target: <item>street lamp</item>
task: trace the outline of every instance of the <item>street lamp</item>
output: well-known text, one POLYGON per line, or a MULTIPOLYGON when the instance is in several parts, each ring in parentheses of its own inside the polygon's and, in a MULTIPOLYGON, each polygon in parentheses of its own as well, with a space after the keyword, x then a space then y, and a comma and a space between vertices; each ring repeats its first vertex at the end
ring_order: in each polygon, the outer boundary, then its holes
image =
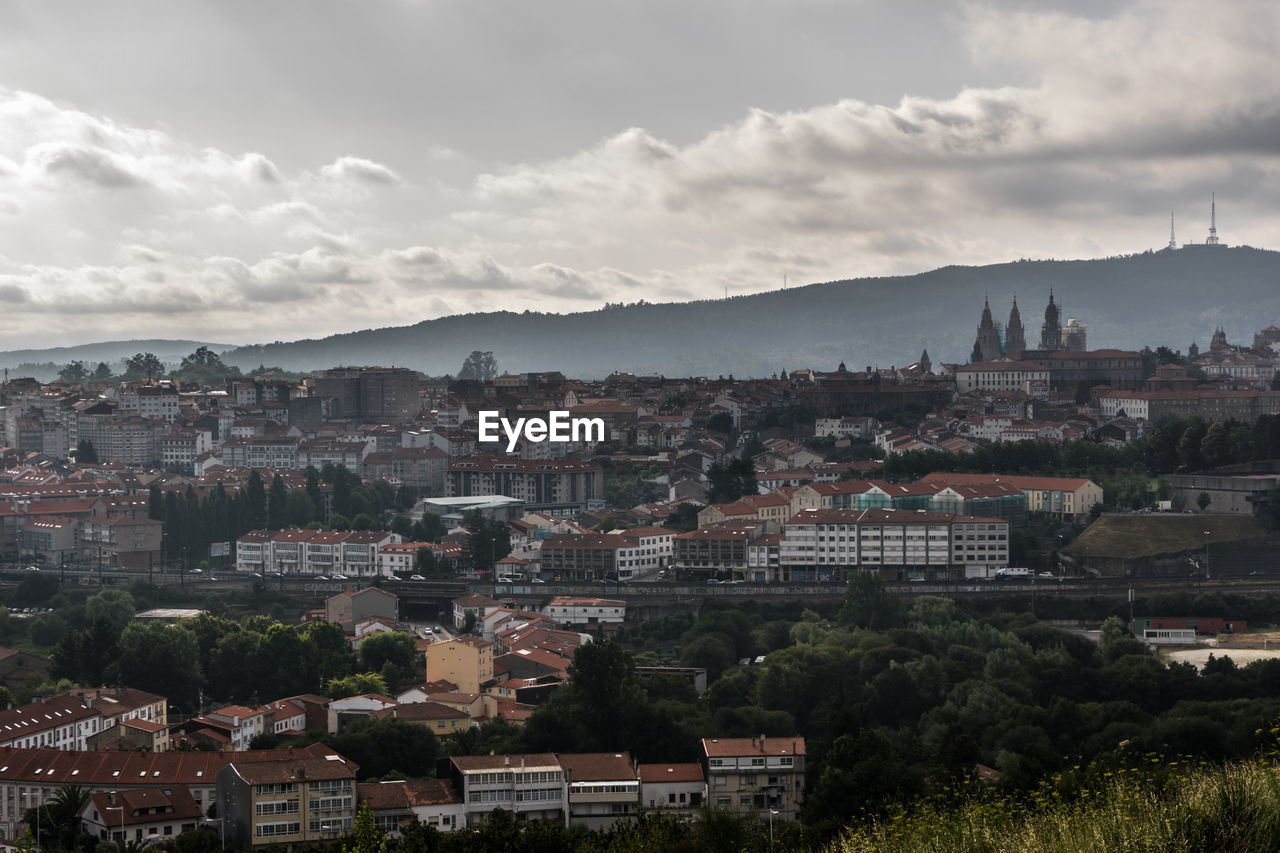
POLYGON ((1205 537, 1206 544, 1205 551, 1205 575, 1206 579, 1211 579, 1211 573, 1209 547, 1209 538, 1212 532, 1206 529, 1203 533, 1205 537))
MULTIPOLYGON (((119 845, 121 851, 124 851, 126 839, 125 832, 125 807, 121 805, 119 806, 108 806, 104 807, 104 811, 119 810, 121 814, 120 816, 121 834, 119 845)), ((117 791, 110 791, 111 800, 114 801, 117 795, 117 791)), ((104 826, 106 822, 104 816, 104 826)))
MULTIPOLYGON (((35 813, 36 843, 36 849, 38 852, 41 848, 40 834, 41 836, 40 815, 42 809, 46 809, 46 804, 42 801, 34 805, 35 813)), ((29 799, 34 800, 36 796, 35 791, 33 790, 29 792, 22 792, 20 796, 24 799, 29 799)), ((45 814, 48 814, 46 810, 45 814)))
POLYGON ((774 816, 779 813, 777 809, 769 808, 769 841, 770 849, 772 850, 774 846, 773 821, 774 816))

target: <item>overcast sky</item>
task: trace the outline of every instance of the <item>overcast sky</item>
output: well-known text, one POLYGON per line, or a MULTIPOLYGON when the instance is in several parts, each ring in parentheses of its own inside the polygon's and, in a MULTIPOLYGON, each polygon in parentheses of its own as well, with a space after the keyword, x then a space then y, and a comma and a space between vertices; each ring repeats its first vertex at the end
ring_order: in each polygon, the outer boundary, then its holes
POLYGON ((1223 242, 1277 249, 1280 136, 1280 4, 1272 2, 945 3, 934 0, 656 0, 627 4, 594 0, 213 0, 11 1, 0 5, 0 350, 144 337, 187 337, 235 344, 287 340, 495 309, 577 311, 612 302, 688 300, 761 291, 792 284, 1030 258, 1097 257, 1163 247, 1175 209, 1179 242, 1204 240, 1213 191, 1223 242))

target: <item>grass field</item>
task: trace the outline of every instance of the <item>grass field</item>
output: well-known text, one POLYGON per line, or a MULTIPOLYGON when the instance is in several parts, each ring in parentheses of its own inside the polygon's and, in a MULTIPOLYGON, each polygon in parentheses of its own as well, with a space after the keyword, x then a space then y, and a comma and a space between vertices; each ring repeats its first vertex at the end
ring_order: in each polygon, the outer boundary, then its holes
POLYGON ((1130 559, 1162 556, 1203 550, 1207 540, 1211 546, 1264 536, 1267 530, 1257 520, 1251 517, 1158 513, 1154 514, 1108 515, 1097 520, 1065 550, 1074 558, 1087 557, 1110 557, 1130 559))
POLYGON ((1188 767, 1183 763, 1164 764, 1154 756, 1139 760, 1065 796, 1050 782, 1028 802, 1001 798, 997 795, 975 795, 950 805, 928 805, 849 829, 826 853, 1005 853, 1104 853, 1108 851, 1163 853, 1202 853, 1206 851, 1280 851, 1280 771, 1267 758, 1218 768, 1188 767))

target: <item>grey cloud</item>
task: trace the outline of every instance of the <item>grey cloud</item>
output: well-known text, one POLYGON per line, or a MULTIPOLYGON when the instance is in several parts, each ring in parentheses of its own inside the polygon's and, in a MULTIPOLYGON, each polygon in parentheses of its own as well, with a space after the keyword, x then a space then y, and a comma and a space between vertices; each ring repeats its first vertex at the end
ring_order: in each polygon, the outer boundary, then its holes
POLYGON ((0 302, 16 304, 27 303, 30 297, 26 289, 20 286, 11 284, 0 284, 0 302))
POLYGON ((68 178, 110 189, 133 188, 145 186, 147 182, 120 164, 109 153, 96 149, 65 146, 48 147, 36 153, 36 164, 42 171, 51 176, 68 178))

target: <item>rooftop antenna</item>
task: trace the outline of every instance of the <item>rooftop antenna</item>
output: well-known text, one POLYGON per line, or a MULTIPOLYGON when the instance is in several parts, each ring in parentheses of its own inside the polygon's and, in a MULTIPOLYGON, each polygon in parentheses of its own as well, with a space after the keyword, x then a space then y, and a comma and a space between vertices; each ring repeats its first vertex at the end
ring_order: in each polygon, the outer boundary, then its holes
POLYGON ((1177 248, 1176 243, 1174 225, 1174 213, 1171 209, 1171 211, 1170 241, 1167 247, 1172 250, 1177 248))
POLYGON ((1216 193, 1211 195, 1211 226, 1209 230, 1209 235, 1206 241, 1206 245, 1219 245, 1219 240, 1216 229, 1216 193))

